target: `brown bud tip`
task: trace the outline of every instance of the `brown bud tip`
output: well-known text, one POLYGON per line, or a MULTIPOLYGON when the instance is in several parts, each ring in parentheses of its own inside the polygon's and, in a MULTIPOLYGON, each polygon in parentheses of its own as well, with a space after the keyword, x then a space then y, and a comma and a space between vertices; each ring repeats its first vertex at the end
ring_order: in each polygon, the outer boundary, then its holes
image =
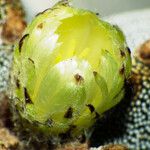
POLYGON ((146 64, 150 64, 150 40, 147 41, 138 48, 138 56, 140 60, 146 64))
POLYGON ((85 105, 88 107, 92 114, 95 110, 95 109, 93 105, 89 104, 85 105))
POLYGON ((97 72, 95 71, 93 73, 95 77, 97 74, 97 72))
POLYGON ((41 29, 43 28, 43 23, 40 23, 37 27, 41 29))
POLYGON ((21 50, 23 43, 27 36, 28 38, 29 34, 25 34, 21 39, 19 42, 19 52, 21 52, 21 50))
POLYGON ((120 74, 123 75, 125 71, 125 68, 123 64, 121 68, 119 71, 120 74))
POLYGON ((77 73, 74 77, 77 83, 80 83, 84 80, 82 76, 78 74, 77 73))
POLYGON ((24 92, 25 100, 26 104, 33 104, 33 103, 26 88, 24 88, 24 92))
POLYGON ((69 0, 61 0, 58 4, 64 5, 65 6, 69 6, 69 0))
POLYGON ((73 108, 71 107, 69 107, 64 116, 64 118, 68 118, 69 119, 73 117, 73 108))
POLYGON ((121 50, 120 51, 121 57, 125 57, 125 52, 121 50))

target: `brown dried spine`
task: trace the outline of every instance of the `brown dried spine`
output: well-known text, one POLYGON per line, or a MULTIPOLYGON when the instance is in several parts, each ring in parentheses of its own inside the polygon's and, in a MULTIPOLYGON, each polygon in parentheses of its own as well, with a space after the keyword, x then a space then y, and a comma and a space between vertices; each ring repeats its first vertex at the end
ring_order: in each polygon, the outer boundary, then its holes
POLYGON ((73 114, 73 108, 71 107, 69 107, 64 116, 64 118, 66 118, 71 119, 73 114))
POLYGON ((30 97, 26 88, 24 88, 24 92, 25 100, 26 104, 33 104, 33 102, 32 102, 30 97))
POLYGON ((79 84, 84 81, 83 77, 81 75, 77 74, 74 76, 74 77, 77 83, 79 84))
POLYGON ((19 52, 21 52, 21 50, 23 43, 27 36, 28 38, 29 34, 25 34, 21 39, 19 43, 19 52))
POLYGON ((95 109, 93 105, 89 104, 85 105, 88 107, 92 114, 95 110, 95 109))

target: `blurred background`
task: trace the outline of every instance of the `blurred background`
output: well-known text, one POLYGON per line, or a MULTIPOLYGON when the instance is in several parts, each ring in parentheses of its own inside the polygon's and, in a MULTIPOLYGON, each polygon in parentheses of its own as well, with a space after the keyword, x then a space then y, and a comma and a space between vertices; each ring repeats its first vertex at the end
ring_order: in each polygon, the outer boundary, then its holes
MULTIPOLYGON (((86 8, 96 12, 100 13, 101 16, 107 16, 121 12, 146 8, 150 8, 150 0, 72 0, 73 5, 76 6, 83 8, 86 8)), ((38 13, 38 12, 50 7, 55 4, 58 0, 22 0, 22 2, 24 6, 28 13, 27 15, 28 17, 26 18, 30 21, 34 15, 38 13)))

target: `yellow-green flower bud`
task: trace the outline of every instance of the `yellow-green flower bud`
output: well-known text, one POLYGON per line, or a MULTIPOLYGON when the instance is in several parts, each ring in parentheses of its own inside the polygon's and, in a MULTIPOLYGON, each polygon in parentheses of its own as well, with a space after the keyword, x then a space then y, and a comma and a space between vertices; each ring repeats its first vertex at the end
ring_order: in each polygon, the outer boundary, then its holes
POLYGON ((124 85, 125 81, 129 76, 131 68, 131 60, 129 51, 123 34, 118 27, 109 24, 101 20, 92 12, 71 7, 67 5, 63 5, 59 4, 54 7, 39 14, 35 18, 26 30, 23 37, 15 48, 14 57, 14 63, 13 74, 16 85, 13 93, 17 100, 14 100, 17 108, 19 111, 22 117, 32 122, 38 122, 40 127, 44 128, 46 132, 53 136, 57 136, 69 132, 74 136, 76 135, 80 135, 82 131, 89 129, 95 122, 97 118, 106 111, 118 103, 122 98, 124 94, 124 85))

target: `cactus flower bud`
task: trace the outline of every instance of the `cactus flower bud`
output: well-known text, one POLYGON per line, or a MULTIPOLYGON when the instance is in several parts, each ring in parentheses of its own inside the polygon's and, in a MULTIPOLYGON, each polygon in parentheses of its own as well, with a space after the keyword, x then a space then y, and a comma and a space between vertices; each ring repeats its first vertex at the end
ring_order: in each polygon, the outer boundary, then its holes
POLYGON ((53 136, 58 136, 68 132, 73 136, 80 135, 83 131, 87 131, 103 113, 118 103, 124 95, 124 86, 125 80, 129 78, 131 67, 131 60, 130 53, 123 34, 118 27, 109 24, 100 19, 92 12, 71 7, 65 4, 59 4, 37 15, 30 25, 27 28, 21 40, 16 46, 14 53, 14 60, 13 75, 14 83, 13 96, 15 97, 14 102, 22 117, 31 122, 37 122, 39 127, 43 128, 45 132, 53 136))

